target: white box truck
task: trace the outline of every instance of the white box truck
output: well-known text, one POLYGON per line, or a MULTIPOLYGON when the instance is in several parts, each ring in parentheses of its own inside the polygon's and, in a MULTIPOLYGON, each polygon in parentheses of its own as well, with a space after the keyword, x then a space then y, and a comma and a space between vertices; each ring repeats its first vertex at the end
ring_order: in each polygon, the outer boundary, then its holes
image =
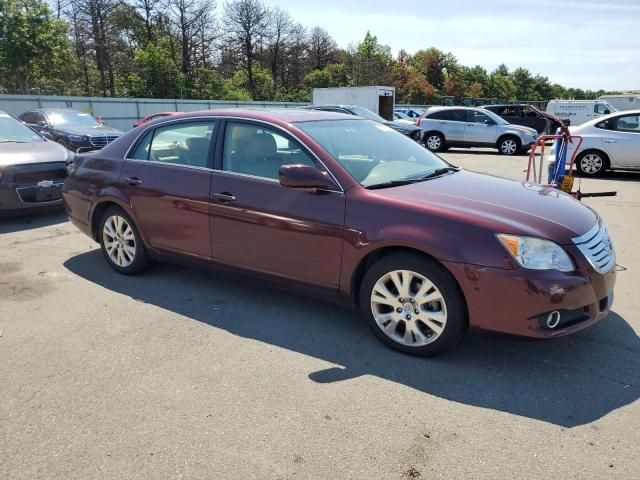
POLYGON ((566 123, 572 126, 576 126, 598 117, 612 113, 617 110, 612 105, 602 100, 550 100, 547 105, 546 112, 561 119, 566 123))
POLYGON ((389 121, 393 121, 393 113, 395 106, 395 88, 383 86, 368 86, 366 87, 347 87, 325 88, 314 88, 312 94, 313 105, 356 105, 364 107, 376 113, 389 121))
POLYGON ((599 97, 599 99, 608 103, 620 111, 629 110, 633 110, 640 109, 640 92, 631 92, 618 95, 604 95, 599 97))

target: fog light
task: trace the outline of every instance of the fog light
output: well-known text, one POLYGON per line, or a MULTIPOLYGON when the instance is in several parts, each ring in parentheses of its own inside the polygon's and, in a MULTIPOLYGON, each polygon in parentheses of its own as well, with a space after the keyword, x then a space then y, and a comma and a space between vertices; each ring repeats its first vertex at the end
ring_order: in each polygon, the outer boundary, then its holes
POLYGON ((546 320, 546 325, 549 329, 553 329, 557 327, 560 322, 560 316, 561 318, 560 312, 556 311, 552 311, 548 316, 546 320))

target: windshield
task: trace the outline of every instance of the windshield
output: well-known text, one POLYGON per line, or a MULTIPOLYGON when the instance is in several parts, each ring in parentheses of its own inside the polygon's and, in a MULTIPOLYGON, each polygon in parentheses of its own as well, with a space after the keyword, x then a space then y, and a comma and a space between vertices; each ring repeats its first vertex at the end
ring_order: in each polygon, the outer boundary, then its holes
POLYGON ((357 106, 350 106, 349 109, 356 115, 381 123, 386 123, 387 121, 382 117, 378 115, 370 110, 363 107, 357 106))
POLYGON ((315 140, 363 186, 368 186, 422 177, 440 168, 448 167, 448 164, 416 142, 388 127, 368 120, 329 120, 326 121, 303 122, 295 124, 315 140))
POLYGON ((44 141, 42 137, 19 121, 7 114, 0 113, 0 143, 8 143, 15 142, 19 143, 28 142, 39 142, 44 141))
POLYGON ((482 113, 486 114, 498 124, 502 125, 506 125, 510 122, 508 122, 504 119, 492 111, 487 109, 481 109, 482 113))
POLYGON ((92 127, 99 126, 97 122, 90 114, 71 111, 67 112, 48 112, 47 115, 51 123, 55 126, 87 126, 92 127))

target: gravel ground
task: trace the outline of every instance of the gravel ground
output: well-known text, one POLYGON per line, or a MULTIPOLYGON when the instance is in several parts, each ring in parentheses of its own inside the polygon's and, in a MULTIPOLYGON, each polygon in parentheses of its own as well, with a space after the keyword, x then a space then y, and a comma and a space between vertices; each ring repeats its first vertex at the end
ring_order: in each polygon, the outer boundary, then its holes
MULTIPOLYGON (((618 190, 618 196, 584 200, 604 217, 616 243, 619 264, 627 269, 619 274, 613 313, 594 327, 571 337, 542 342, 484 334, 473 335, 455 349, 434 359, 417 359, 389 351, 378 342, 350 309, 268 288, 254 281, 163 264, 138 277, 122 277, 107 268, 96 245, 70 225, 61 213, 0 220, 0 479, 300 479, 621 478, 637 478, 640 467, 640 316, 637 307, 640 261, 636 248, 640 230, 633 216, 640 206, 640 174, 617 173, 600 180, 582 180, 582 191, 618 190)), ((521 179, 527 157, 506 158, 481 149, 448 151, 442 157, 467 169, 521 179)))

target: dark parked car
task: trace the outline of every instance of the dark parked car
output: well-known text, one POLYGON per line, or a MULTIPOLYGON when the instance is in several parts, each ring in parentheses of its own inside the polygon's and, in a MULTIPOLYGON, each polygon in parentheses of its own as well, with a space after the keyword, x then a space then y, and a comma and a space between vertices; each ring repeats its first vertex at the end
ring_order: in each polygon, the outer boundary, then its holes
POLYGON ((555 189, 551 193, 539 186, 465 171, 451 166, 418 144, 379 123, 342 114, 300 110, 272 111, 219 110, 178 115, 138 127, 98 152, 77 157, 63 191, 69 218, 79 229, 100 243, 106 262, 116 271, 127 275, 142 272, 150 258, 182 258, 213 265, 232 267, 270 279, 348 298, 359 307, 374 333, 386 344, 403 352, 430 355, 454 344, 470 326, 532 337, 548 338, 576 332, 606 317, 613 299, 615 255, 606 227, 594 211, 555 189))
POLYGON ((26 112, 19 116, 19 119, 48 138, 64 146, 71 151, 76 152, 100 149, 120 136, 123 132, 100 123, 90 114, 68 109, 44 109, 26 112))
POLYGON ((387 126, 407 136, 416 141, 421 141, 421 137, 422 133, 421 129, 411 124, 400 122, 390 122, 368 109, 357 105, 313 105, 303 107, 301 108, 307 109, 332 112, 354 115, 369 119, 387 126))
POLYGON ((562 121, 558 118, 545 112, 541 111, 532 105, 519 104, 517 105, 486 105, 481 107, 497 114, 511 124, 521 125, 533 128, 540 134, 553 134, 562 125, 562 121))
POLYGON ((4 213, 62 206, 62 186, 67 175, 67 163, 72 160, 73 154, 58 144, 48 140, 29 128, 12 116, 0 111, 0 212, 4 213))

